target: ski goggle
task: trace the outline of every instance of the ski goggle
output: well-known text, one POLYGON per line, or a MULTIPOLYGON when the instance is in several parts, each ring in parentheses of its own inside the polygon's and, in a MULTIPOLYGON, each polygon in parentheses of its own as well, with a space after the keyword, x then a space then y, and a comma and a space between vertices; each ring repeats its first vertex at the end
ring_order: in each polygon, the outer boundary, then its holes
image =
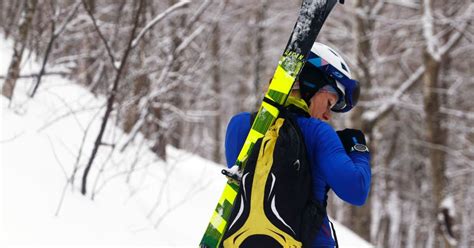
POLYGON ((336 68, 318 56, 308 59, 308 63, 315 67, 324 73, 321 74, 327 75, 326 80, 327 81, 335 83, 335 85, 340 94, 339 100, 336 104, 331 110, 335 112, 347 112, 353 108, 357 103, 359 98, 360 92, 360 86, 358 81, 349 78, 344 74, 342 73, 336 68))
POLYGON ((333 66, 329 66, 326 68, 326 72, 335 79, 337 88, 343 93, 339 100, 336 104, 331 110, 335 112, 347 112, 353 108, 357 104, 360 94, 360 86, 358 81, 350 79, 343 74, 338 71, 333 66))

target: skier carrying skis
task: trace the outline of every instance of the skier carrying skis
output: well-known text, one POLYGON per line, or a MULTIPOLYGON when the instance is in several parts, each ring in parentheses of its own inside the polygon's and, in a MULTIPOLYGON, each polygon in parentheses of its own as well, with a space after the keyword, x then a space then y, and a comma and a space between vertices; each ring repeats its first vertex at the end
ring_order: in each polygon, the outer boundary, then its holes
MULTIPOLYGON (((283 246, 300 247, 337 247, 337 239, 326 213, 327 193, 331 189, 343 200, 353 205, 361 206, 366 202, 370 188, 371 177, 370 156, 363 133, 354 129, 346 129, 336 132, 326 121, 330 120, 333 112, 348 112, 356 105, 359 95, 359 83, 353 80, 349 68, 341 56, 333 49, 316 41, 312 48, 307 62, 303 68, 283 110, 282 122, 278 122, 267 133, 248 160, 246 168, 241 179, 241 189, 231 216, 231 223, 223 240, 223 247, 279 247, 283 246), (273 144, 267 136, 272 136, 276 140, 273 144), (301 150, 297 141, 301 139, 301 150)), ((234 116, 228 124, 225 142, 225 150, 228 167, 232 167, 251 127, 252 114, 245 112, 234 116)))

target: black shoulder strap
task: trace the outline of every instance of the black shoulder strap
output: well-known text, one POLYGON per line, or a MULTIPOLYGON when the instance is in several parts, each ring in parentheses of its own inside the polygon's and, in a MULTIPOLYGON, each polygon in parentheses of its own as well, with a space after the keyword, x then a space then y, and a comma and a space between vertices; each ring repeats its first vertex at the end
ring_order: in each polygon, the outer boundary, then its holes
POLYGON ((267 103, 277 108, 280 112, 284 112, 285 110, 284 106, 280 104, 265 96, 263 100, 263 102, 267 103))

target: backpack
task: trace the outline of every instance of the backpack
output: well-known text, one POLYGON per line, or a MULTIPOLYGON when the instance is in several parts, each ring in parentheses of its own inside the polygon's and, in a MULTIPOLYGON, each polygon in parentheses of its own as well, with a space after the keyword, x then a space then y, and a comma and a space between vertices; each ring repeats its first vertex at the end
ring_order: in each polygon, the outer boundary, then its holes
MULTIPOLYGON (((280 115, 264 136, 257 141, 247 161, 241 178, 240 187, 229 221, 229 225, 222 239, 221 246, 226 247, 263 247, 267 248, 280 247, 310 247, 322 224, 323 218, 326 214, 325 205, 313 201, 311 186, 311 175, 310 164, 307 157, 305 143, 300 129, 296 122, 297 114, 287 109, 280 112, 280 115)), ((256 114, 255 112, 251 119, 252 123, 256 114)))

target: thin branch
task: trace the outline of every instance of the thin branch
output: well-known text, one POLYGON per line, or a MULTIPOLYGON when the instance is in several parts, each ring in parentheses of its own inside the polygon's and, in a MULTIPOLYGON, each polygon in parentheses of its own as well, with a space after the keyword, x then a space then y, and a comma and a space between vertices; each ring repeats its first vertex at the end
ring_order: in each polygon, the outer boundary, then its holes
MULTIPOLYGON (((125 182, 130 185, 132 175, 134 172, 137 165, 142 157, 141 155, 140 157, 140 152, 141 152, 147 140, 143 138, 138 146, 138 148, 135 152, 134 160, 133 161, 130 166, 130 170, 126 177, 126 178, 125 182)), ((131 197, 133 194, 129 196, 131 197)), ((144 181, 141 182, 144 183, 144 181)))
POLYGON ((420 8, 420 5, 417 3, 413 1, 409 0, 386 0, 385 2, 395 5, 403 7, 412 9, 417 10, 420 8))
POLYGON ((47 135, 47 139, 51 147, 52 152, 56 161, 60 167, 63 173, 67 180, 68 177, 67 172, 64 166, 61 162, 59 158, 54 145, 50 137, 48 136, 47 135))
MULTIPOLYGON (((62 76, 64 77, 69 75, 69 73, 67 72, 45 72, 44 71, 43 76, 62 76)), ((34 73, 32 74, 26 74, 18 76, 18 78, 35 78, 39 77, 39 74, 34 73)), ((0 75, 0 79, 6 79, 6 76, 2 75, 0 75)))
POLYGON ((205 0, 201 5, 197 11, 195 11, 193 16, 188 20, 186 24, 187 26, 191 26, 195 23, 198 23, 198 21, 201 16, 208 7, 209 7, 213 0, 205 0))
POLYGON ((98 172, 93 185, 92 187, 91 200, 94 200, 96 195, 97 195, 97 188, 99 183, 99 179, 100 179, 104 172, 108 162, 109 162, 113 155, 115 150, 115 145, 110 151, 107 157, 103 162, 98 172))
POLYGON ((87 191, 87 179, 88 175, 100 146, 102 143, 102 138, 105 132, 106 127, 115 102, 115 99, 119 85, 123 70, 124 70, 127 60, 132 49, 131 44, 134 38, 139 22, 144 3, 144 0, 140 0, 139 5, 134 17, 134 23, 133 28, 131 32, 129 41, 126 48, 116 75, 111 92, 107 100, 107 105, 105 113, 102 122, 99 133, 95 141, 93 149, 88 163, 85 169, 82 179, 82 187, 81 192, 84 196, 87 191))
POLYGON ((118 68, 116 66, 116 60, 107 41, 102 33, 99 28, 97 24, 97 22, 91 10, 87 5, 86 1, 84 0, 82 0, 83 5, 88 14, 92 21, 94 27, 99 36, 103 43, 106 49, 108 55, 111 61, 112 65, 114 69, 118 70, 118 68))
POLYGON ((58 37, 65 29, 66 27, 70 22, 76 14, 81 4, 81 0, 78 0, 75 5, 74 5, 72 10, 71 10, 66 18, 59 28, 54 32, 54 36, 58 37))
POLYGON ((469 22, 466 22, 461 28, 458 32, 450 36, 449 40, 440 48, 439 49, 438 53, 440 58, 441 57, 442 57, 459 42, 464 35, 463 36, 463 31, 469 26, 469 22))
MULTIPOLYGON (((75 116, 80 113, 83 112, 99 109, 99 111, 105 106, 97 106, 99 107, 82 108, 84 109, 76 110, 71 110, 70 108, 70 111, 60 115, 49 121, 43 124, 37 131, 38 132, 40 132, 59 121, 70 116, 70 115, 74 115, 75 116)), ((73 118, 77 119, 76 117, 73 118)))
POLYGON ((71 174, 67 179, 62 191, 61 196, 59 200, 58 205, 56 209, 55 216, 59 216, 60 211, 62 207, 66 194, 68 188, 70 184, 72 190, 74 186, 75 176, 79 168, 79 162, 82 155, 82 152, 88 132, 91 126, 96 118, 100 112, 99 110, 93 117, 86 128, 83 135, 77 156, 76 157, 76 161, 73 167, 73 170, 71 174))
POLYGON ((30 95, 31 98, 33 98, 37 91, 41 82, 42 77, 45 71, 45 68, 50 54, 55 40, 56 38, 56 36, 54 35, 56 24, 54 21, 52 21, 51 26, 51 36, 49 41, 47 47, 43 60, 40 71, 37 78, 36 77, 36 82, 34 87, 30 95))
POLYGON ((394 107, 400 97, 406 92, 414 86, 417 81, 421 78, 425 70, 425 66, 421 66, 413 73, 412 73, 410 77, 402 83, 400 87, 396 90, 391 99, 374 111, 368 111, 363 114, 363 119, 366 127, 373 127, 389 113, 394 107))
POLYGON ((198 35, 202 33, 202 31, 207 27, 204 25, 202 25, 196 29, 191 35, 187 36, 187 38, 180 43, 179 47, 177 47, 176 52, 176 53, 180 54, 183 50, 187 48, 187 47, 198 35))
POLYGON ((30 95, 31 99, 36 94, 37 90, 41 83, 42 76, 43 76, 45 71, 46 65, 54 43, 59 36, 65 29, 67 25, 72 19, 75 15, 81 3, 81 1, 77 1, 73 8, 68 15, 65 20, 61 25, 59 29, 56 29, 56 21, 54 17, 51 21, 51 36, 49 41, 47 47, 40 71, 37 78, 35 85, 30 95))
POLYGON ((183 0, 173 5, 163 12, 158 15, 142 29, 135 39, 132 42, 132 48, 136 47, 139 41, 147 31, 148 31, 155 25, 169 15, 175 11, 188 5, 189 5, 190 1, 188 0, 183 0))
MULTIPOLYGON (((101 184, 99 185, 94 193, 96 195, 100 193, 111 181, 121 178, 122 176, 126 176, 131 171, 127 170, 123 170, 125 171, 120 171, 108 177, 101 180, 101 184)), ((156 164, 156 161, 152 161, 152 162, 146 164, 142 166, 138 167, 135 168, 135 172, 139 172, 143 170, 145 170, 152 165, 156 164)))
POLYGON ((62 191, 58 204, 56 209, 55 214, 56 217, 59 216, 60 211, 62 208, 63 203, 65 198, 67 189, 70 184, 70 179, 67 179, 62 191))
POLYGON ((440 59, 439 54, 437 52, 439 45, 439 41, 435 36, 434 31, 435 33, 434 26, 434 20, 432 10, 432 1, 430 0, 423 0, 423 13, 422 17, 423 29, 423 35, 425 39, 427 52, 437 61, 441 60, 440 59))
MULTIPOLYGON (((141 109, 139 121, 135 123, 127 139, 121 147, 119 152, 123 152, 129 144, 136 136, 144 123, 144 119, 149 113, 149 107, 153 100, 154 99, 162 94, 179 85, 179 81, 175 81, 154 91, 151 91, 144 97, 140 100, 141 109)), ((176 57, 187 48, 194 38, 202 32, 202 28, 201 27, 193 31, 192 35, 186 35, 187 39, 184 40, 178 45, 176 50, 167 56, 166 60, 165 65, 161 71, 159 76, 156 82, 163 82, 168 76, 171 72, 171 68, 176 57)), ((184 28, 185 33, 190 29, 191 29, 200 17, 209 6, 212 1, 206 0, 196 12, 184 28)), ((134 41, 135 46, 138 41, 139 35, 134 41)), ((146 27, 140 33, 147 32, 146 27)), ((148 28, 153 21, 147 25, 148 28)), ((178 113, 182 113, 182 111, 175 111, 178 113)), ((161 14, 154 19, 156 20, 161 14)), ((186 2, 185 0, 180 2, 186 2)))
POLYGON ((25 132, 26 131, 23 131, 19 133, 12 135, 14 136, 3 140, 0 140, 0 143, 7 143, 12 141, 22 136, 25 132))
POLYGON ((149 111, 141 111, 139 120, 135 123, 131 130, 129 136, 128 134, 127 138, 119 150, 121 151, 119 152, 124 152, 124 151, 129 144, 134 140, 136 136, 139 132, 142 127, 145 123, 145 119, 148 114, 149 114, 149 111))
POLYGON ((386 1, 384 0, 379 0, 374 6, 372 10, 370 12, 370 18, 372 18, 377 15, 379 15, 386 3, 386 1))
POLYGON ((468 165, 472 168, 474 168, 474 164, 471 159, 467 157, 460 151, 452 148, 448 146, 437 144, 435 144, 421 140, 412 140, 411 142, 412 144, 421 146, 432 150, 436 150, 441 151, 451 156, 455 159, 464 163, 468 165))
POLYGON ((445 108, 447 107, 441 107, 440 109, 440 113, 448 115, 453 117, 462 118, 460 119, 474 120, 474 112, 469 112, 460 110, 445 108))
POLYGON ((80 159, 81 159, 84 147, 85 142, 86 144, 86 139, 88 135, 90 129, 95 120, 98 116, 100 114, 101 110, 100 110, 96 112, 93 117, 88 124, 83 134, 83 135, 76 159, 74 166, 73 172, 71 173, 70 180, 71 185, 73 186, 75 181, 75 177, 80 166, 79 165, 80 159))
MULTIPOLYGON (((57 94, 53 92, 50 92, 50 94, 56 97, 62 103, 64 107, 65 107, 70 111, 67 113, 71 113, 72 115, 72 116, 77 124, 77 126, 81 128, 81 130, 84 130, 84 128, 80 120, 75 113, 75 111, 71 105, 64 99, 64 97, 57 94)), ((42 130, 41 128, 39 131, 42 130)))

